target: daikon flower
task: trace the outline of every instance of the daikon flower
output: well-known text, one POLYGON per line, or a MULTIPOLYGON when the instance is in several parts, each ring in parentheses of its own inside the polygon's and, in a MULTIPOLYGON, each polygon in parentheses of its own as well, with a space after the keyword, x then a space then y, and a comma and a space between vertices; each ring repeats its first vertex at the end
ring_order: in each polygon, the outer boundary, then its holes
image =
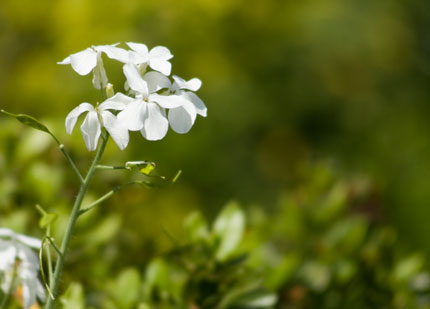
MULTIPOLYGON (((168 60, 174 57, 169 50, 169 49, 163 46, 157 46, 153 48, 149 51, 146 45, 141 43, 135 43, 129 42, 125 43, 140 57, 132 56, 135 54, 131 53, 129 58, 133 59, 132 63, 140 65, 147 65, 154 70, 159 72, 167 76, 169 76, 171 72, 171 64, 168 60)), ((127 61, 123 62, 127 64, 127 61)))
POLYGON ((129 140, 129 134, 126 126, 121 122, 117 118, 110 110, 120 111, 124 109, 126 105, 135 100, 121 93, 118 93, 113 96, 94 108, 90 103, 82 103, 70 112, 67 116, 65 122, 66 130, 68 134, 71 134, 79 116, 83 113, 87 112, 85 119, 80 128, 81 128, 86 146, 89 151, 94 151, 97 147, 98 141, 101 134, 101 127, 104 126, 120 149, 123 150, 127 147, 129 140))
POLYGON ((109 58, 124 62, 129 62, 129 52, 116 46, 117 44, 112 45, 103 45, 93 46, 82 51, 70 55, 57 64, 71 64, 72 68, 80 75, 86 75, 93 71, 93 84, 96 89, 102 89, 106 87, 108 80, 103 64, 102 56, 101 55, 103 51, 109 58))
POLYGON ((40 249, 42 242, 38 239, 18 234, 6 228, 0 228, 0 273, 3 278, 0 287, 5 294, 12 293, 17 287, 22 286, 24 306, 25 309, 30 308, 36 301, 36 297, 43 301, 45 300, 45 292, 43 286, 38 278, 39 262, 38 255, 31 249, 40 249))
POLYGON ((165 108, 174 108, 186 103, 182 97, 175 95, 170 95, 166 96, 155 93, 162 89, 169 88, 171 84, 169 79, 161 73, 153 71, 147 73, 142 77, 138 68, 135 64, 129 63, 124 65, 123 69, 129 86, 135 96, 135 100, 126 106, 125 109, 118 114, 118 118, 121 123, 126 124, 129 130, 134 131, 140 130, 142 135, 149 140, 160 140, 165 136, 168 130, 168 121, 166 117, 165 108))
POLYGON ((174 82, 169 89, 171 93, 175 94, 183 98, 184 104, 178 107, 170 109, 168 115, 168 119, 171 127, 175 132, 183 134, 188 132, 194 124, 197 114, 206 117, 207 115, 207 108, 203 102, 194 92, 200 88, 202 83, 200 79, 196 78, 187 81, 175 75, 173 75, 174 82))

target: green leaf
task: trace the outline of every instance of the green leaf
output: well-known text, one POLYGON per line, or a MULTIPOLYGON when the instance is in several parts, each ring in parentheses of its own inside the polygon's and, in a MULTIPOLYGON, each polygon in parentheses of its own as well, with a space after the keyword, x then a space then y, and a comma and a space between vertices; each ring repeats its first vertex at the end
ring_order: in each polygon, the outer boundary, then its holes
POLYGON ((85 305, 84 292, 82 287, 80 283, 72 282, 69 286, 65 293, 60 297, 60 300, 63 305, 63 309, 85 309, 85 305))
POLYGON ((279 264, 274 265, 271 269, 266 271, 265 276, 265 286, 269 288, 274 290, 278 289, 288 280, 294 275, 302 259, 297 253, 293 253, 285 254, 279 264))
POLYGON ((404 258, 397 262, 394 269, 392 274, 393 278, 396 283, 406 282, 409 280, 422 269, 425 264, 425 260, 423 256, 418 253, 414 253, 404 258))
POLYGON ((224 208, 214 223, 213 230, 213 234, 215 238, 217 245, 216 255, 216 259, 222 261, 228 258, 232 252, 236 249, 240 242, 242 238, 243 233, 245 226, 245 215, 236 202, 231 202, 224 208))
POLYGON ((23 114, 14 114, 6 111, 2 109, 0 112, 4 113, 4 114, 15 118, 20 122, 35 129, 45 132, 52 136, 59 145, 60 143, 58 140, 47 127, 38 120, 31 116, 23 114))
POLYGON ((239 283, 229 288, 227 292, 223 295, 216 308, 219 309, 226 309, 230 308, 243 309, 261 309, 272 308, 276 301, 277 300, 276 295, 267 291, 260 286, 260 281, 255 279, 249 276, 243 283, 239 283))
POLYGON ((338 216, 344 211, 347 204, 348 190, 347 186, 343 183, 338 183, 340 184, 335 185, 317 208, 314 209, 312 215, 318 223, 325 223, 329 222, 338 216))
POLYGON ((121 227, 121 222, 122 220, 120 216, 112 214, 99 221, 97 225, 92 227, 91 231, 87 235, 87 245, 94 246, 102 244, 107 243, 116 235, 121 227))
POLYGON ((331 280, 331 275, 329 267, 317 261, 310 261, 302 266, 299 274, 300 278, 304 280, 309 286, 309 287, 315 291, 320 292, 324 291, 328 287, 331 280))
POLYGON ((234 302, 232 307, 238 308, 249 309, 260 309, 273 308, 277 300, 276 294, 268 292, 262 291, 256 291, 240 298, 234 302))
POLYGON ((134 308, 139 298, 140 291, 141 287, 141 280, 140 275, 137 269, 133 268, 129 268, 122 271, 118 276, 115 283, 115 287, 114 296, 116 301, 121 308, 134 308))
POLYGON ((157 290, 159 291, 161 295, 168 295, 167 291, 169 291, 169 286, 171 281, 169 276, 169 272, 168 265, 161 258, 157 258, 152 260, 148 266, 145 272, 144 290, 144 294, 145 300, 151 299, 151 296, 154 291, 157 290))
POLYGON ((38 209, 42 216, 40 220, 39 221, 39 226, 42 228, 48 228, 58 217, 58 215, 54 213, 47 213, 40 205, 36 205, 37 210, 38 209))
POLYGON ((184 225, 189 241, 193 241, 201 239, 207 239, 209 235, 209 232, 207 223, 204 217, 203 217, 201 213, 196 211, 187 216, 185 220, 184 225))
POLYGON ((138 168, 141 173, 147 176, 157 176, 163 178, 166 178, 155 173, 155 169, 156 165, 154 162, 146 161, 127 161, 125 165, 126 169, 138 168))

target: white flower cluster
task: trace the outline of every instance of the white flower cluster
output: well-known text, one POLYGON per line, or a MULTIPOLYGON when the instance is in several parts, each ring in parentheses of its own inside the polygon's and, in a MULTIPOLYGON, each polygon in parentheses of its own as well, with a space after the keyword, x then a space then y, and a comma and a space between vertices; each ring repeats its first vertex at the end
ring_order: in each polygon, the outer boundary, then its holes
POLYGON ((126 50, 117 46, 119 44, 95 46, 71 55, 58 64, 70 64, 79 75, 86 75, 93 71, 93 84, 96 89, 105 89, 108 84, 108 80, 103 63, 102 54, 123 64, 123 71, 126 78, 125 88, 127 95, 119 92, 95 107, 89 103, 83 103, 71 111, 66 118, 66 131, 71 134, 79 116, 86 111, 87 115, 81 127, 87 149, 90 151, 96 150, 102 127, 107 130, 121 150, 127 147, 129 140, 129 131, 140 131, 144 138, 148 140, 160 140, 166 135, 169 125, 175 132, 183 134, 188 132, 194 124, 197 114, 206 117, 207 109, 202 100, 194 93, 200 88, 202 83, 197 77, 187 81, 174 75, 169 79, 171 72, 171 65, 169 61, 173 56, 167 48, 162 46, 156 46, 149 51, 145 44, 135 43, 126 43, 130 49, 126 50))
POLYGON ((36 296, 44 302, 45 296, 45 292, 43 286, 38 278, 39 264, 39 260, 37 254, 31 249, 40 249, 42 242, 38 239, 15 233, 11 230, 6 228, 0 228, 0 287, 5 295, 14 291, 17 287, 21 286, 23 295, 24 308, 30 308, 36 301, 36 296))

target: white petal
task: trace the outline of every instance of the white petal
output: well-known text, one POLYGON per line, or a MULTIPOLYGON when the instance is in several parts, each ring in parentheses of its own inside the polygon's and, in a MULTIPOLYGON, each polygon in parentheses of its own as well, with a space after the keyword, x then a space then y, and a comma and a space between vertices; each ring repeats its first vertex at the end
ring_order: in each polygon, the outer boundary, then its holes
POLYGON ((71 111, 67 116, 65 121, 66 131, 69 134, 71 134, 79 116, 83 113, 85 112, 94 110, 94 108, 91 104, 87 103, 81 103, 81 104, 71 111))
POLYGON ((161 107, 166 108, 174 108, 178 107, 187 103, 187 99, 180 95, 169 95, 167 96, 154 93, 154 94, 149 95, 148 100, 151 102, 157 102, 161 107))
POLYGON ((61 64, 63 65, 72 63, 71 62, 70 56, 69 56, 67 57, 60 62, 57 62, 57 64, 61 64))
POLYGON ((101 56, 101 52, 97 52, 97 64, 93 70, 93 77, 92 82, 94 87, 99 90, 105 88, 108 82, 108 78, 106 72, 104 68, 103 61, 101 56))
POLYGON ((126 106, 126 108, 117 115, 118 120, 127 128, 132 131, 137 131, 142 129, 143 125, 144 118, 146 117, 146 103, 141 100, 135 100, 126 106))
POLYGON ((150 58, 149 62, 149 66, 153 69, 160 72, 165 75, 168 76, 170 75, 172 66, 170 62, 156 58, 150 58))
POLYGON ((139 70, 136 65, 129 63, 128 63, 123 66, 123 71, 127 79, 128 84, 130 88, 140 93, 143 97, 147 97, 148 93, 148 87, 146 81, 143 80, 140 74, 139 70))
POLYGON ((41 245, 41 240, 36 238, 31 237, 24 235, 17 234, 16 237, 17 240, 23 244, 29 247, 36 249, 40 249, 41 245))
POLYGON ((127 42, 126 44, 133 50, 138 53, 138 54, 147 58, 149 57, 149 54, 148 49, 146 45, 141 43, 137 43, 127 42))
POLYGON ((168 130, 168 121, 164 115, 162 111, 158 105, 154 103, 147 103, 147 116, 144 121, 144 125, 141 131, 142 135, 148 140, 161 140, 166 134, 168 130))
POLYGON ((183 95, 186 98, 192 102, 196 109, 197 113, 198 114, 204 117, 208 116, 207 115, 207 108, 204 103, 195 93, 186 91, 183 95))
POLYGON ((15 236, 17 234, 11 230, 7 228, 0 228, 0 237, 11 237, 11 238, 15 236))
POLYGON ((70 59, 72 68, 79 74, 82 75, 86 75, 92 71, 97 64, 97 52, 90 48, 87 48, 87 49, 77 53, 70 55, 70 59))
POLYGON ((36 301, 35 289, 29 286, 32 283, 28 282, 30 280, 24 280, 26 281, 22 282, 22 291, 23 295, 24 309, 29 309, 36 301))
POLYGON ((135 99, 123 94, 119 92, 115 94, 115 95, 101 103, 99 107, 99 110, 105 110, 109 109, 114 110, 122 110, 130 103, 134 101, 135 101, 135 99))
POLYGON ((117 60, 124 63, 127 63, 129 59, 129 55, 127 50, 117 47, 113 45, 101 45, 93 47, 97 50, 105 53, 109 58, 117 60))
POLYGON ((115 116, 110 112, 108 111, 104 111, 100 114, 102 115, 104 127, 105 127, 115 142, 121 150, 123 150, 127 147, 129 140, 129 135, 127 127, 125 126, 123 122, 119 121, 116 116, 115 116))
POLYGON ((94 111, 89 111, 85 119, 80 128, 81 128, 87 149, 90 151, 94 151, 97 147, 98 140, 100 136, 101 132, 101 126, 98 117, 97 113, 94 111))
POLYGON ((190 130, 194 123, 196 118, 196 111, 194 105, 190 102, 188 104, 169 110, 168 117, 171 128, 176 132, 182 134, 186 133, 190 130))
POLYGON ((169 50, 169 49, 163 46, 157 46, 153 48, 152 48, 150 52, 149 53, 150 58, 153 59, 158 58, 156 59, 163 60, 168 60, 172 58, 173 58, 173 56, 169 50))
POLYGON ((14 282, 15 277, 14 275, 13 268, 14 262, 5 272, 2 276, 1 289, 2 290, 4 294, 6 294, 10 293, 11 288, 13 288, 12 285, 14 282))
POLYGON ((17 253, 17 251, 15 243, 11 240, 1 240, 0 238, 0 271, 5 271, 13 267, 17 253))
POLYGON ((134 51, 128 51, 128 60, 127 62, 135 64, 141 64, 146 63, 149 61, 149 57, 148 55, 144 56, 134 51))
POLYGON ((192 80, 186 81, 178 76, 174 75, 172 77, 179 87, 181 89, 185 89, 193 91, 197 91, 201 87, 202 83, 200 79, 196 78, 194 78, 190 79, 192 80))
POLYGON ((149 93, 152 93, 164 88, 168 88, 172 85, 168 77, 163 74, 160 73, 155 71, 152 71, 147 73, 143 76, 143 79, 147 82, 149 93))
POLYGON ((37 255, 34 251, 27 247, 21 244, 17 244, 16 246, 17 250, 17 257, 21 260, 22 264, 23 267, 27 267, 29 269, 33 271, 37 271, 39 268, 39 260, 37 255))

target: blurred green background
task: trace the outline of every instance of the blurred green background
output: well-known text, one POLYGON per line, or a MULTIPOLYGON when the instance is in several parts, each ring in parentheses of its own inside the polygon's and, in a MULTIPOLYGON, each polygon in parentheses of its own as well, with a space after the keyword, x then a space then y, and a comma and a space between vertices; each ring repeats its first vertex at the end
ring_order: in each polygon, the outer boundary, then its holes
MULTIPOLYGON (((309 199, 315 192, 308 186, 321 176, 322 187, 335 182, 359 184, 367 194, 342 215, 354 212, 370 224, 389 225, 397 236, 390 246, 403 248, 407 252, 423 251, 427 261, 430 250, 430 153, 429 148, 430 2, 415 0, 346 1, 218 0, 107 1, 61 0, 51 1, 1 0, 0 8, 0 107, 11 112, 31 114, 46 123, 66 146, 83 170, 87 168, 92 154, 87 153, 81 134, 76 127, 72 137, 65 133, 64 118, 79 102, 100 102, 100 94, 91 86, 91 76, 80 77, 69 67, 55 64, 68 55, 94 45, 128 41, 167 46, 174 55, 172 73, 187 78, 198 77, 204 82, 199 94, 208 107, 208 119, 199 117, 190 133, 182 136, 171 131, 162 141, 148 142, 137 133, 132 133, 129 147, 122 152, 111 142, 103 160, 105 164, 120 165, 129 160, 148 160, 156 162, 161 174, 172 177, 179 168, 183 170, 181 178, 173 186, 152 190, 135 187, 126 188, 83 219, 78 228, 68 267, 77 270, 66 275, 74 280, 83 280, 90 287, 98 286, 92 276, 105 276, 131 264, 143 268, 150 259, 175 246, 165 233, 184 238, 183 220, 192 210, 200 210, 209 218, 214 218, 225 203, 232 199, 238 200, 246 211, 257 208, 274 217, 282 213, 284 197, 298 194, 309 199), (80 262, 97 258, 106 262, 87 267, 80 262)), ((65 221, 73 198, 77 193, 78 183, 49 137, 24 127, 15 120, 0 116, 0 225, 41 236, 42 232, 37 226, 38 214, 33 205, 40 203, 46 210, 61 213, 60 222, 65 221)), ((88 197, 88 202, 134 175, 113 171, 98 175, 88 197)), ((116 91, 122 91, 124 80, 120 65, 106 58, 105 65, 116 91)), ((303 229, 313 229, 314 225, 305 222, 303 229)), ((285 230, 276 232, 281 239, 285 230)), ((260 230, 269 230, 268 226, 260 226, 260 230)), ((321 190, 321 198, 328 194, 321 190)))

